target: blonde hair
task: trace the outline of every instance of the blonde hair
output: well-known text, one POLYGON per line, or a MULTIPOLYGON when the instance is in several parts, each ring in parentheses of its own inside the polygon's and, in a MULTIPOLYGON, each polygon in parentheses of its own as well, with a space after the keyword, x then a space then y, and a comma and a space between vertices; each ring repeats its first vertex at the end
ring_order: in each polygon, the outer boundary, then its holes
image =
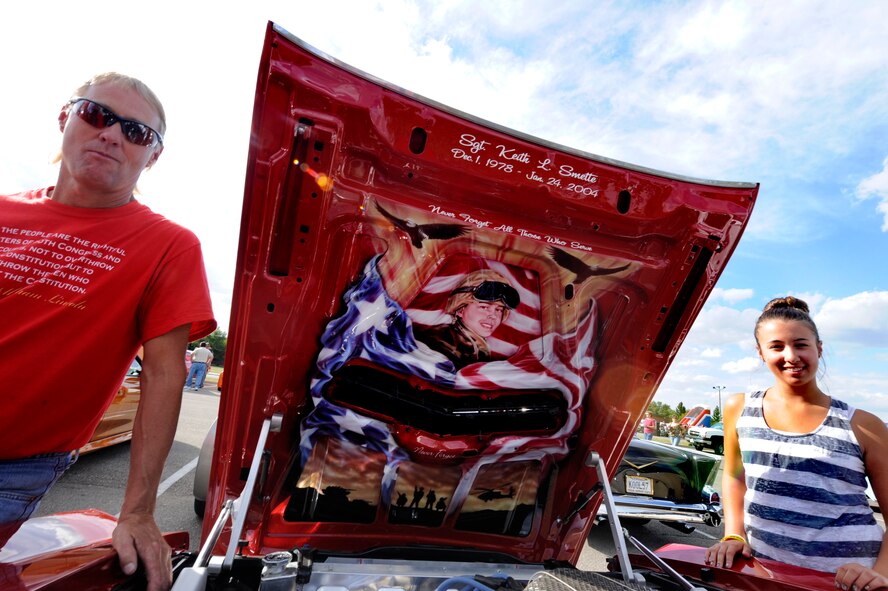
POLYGON ((135 91, 153 107, 159 116, 160 122, 158 131, 161 135, 165 135, 166 131, 166 120, 165 111, 161 102, 157 96, 145 83, 138 79, 127 75, 112 71, 98 74, 88 80, 75 90, 70 99, 82 98, 90 87, 105 84, 115 84, 127 87, 135 91))

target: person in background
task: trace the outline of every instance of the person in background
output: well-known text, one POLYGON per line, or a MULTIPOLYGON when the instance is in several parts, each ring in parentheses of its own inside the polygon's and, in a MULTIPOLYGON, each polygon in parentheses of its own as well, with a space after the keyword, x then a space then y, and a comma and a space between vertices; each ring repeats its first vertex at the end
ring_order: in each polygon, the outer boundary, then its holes
POLYGON ((209 373, 214 357, 212 350, 209 345, 209 343, 204 343, 205 349, 206 347, 210 354, 208 359, 206 362, 206 371, 201 375, 200 380, 197 386, 198 390, 202 389, 204 386, 204 382, 209 373))
POLYGON ((888 587, 888 546, 885 533, 876 521, 865 494, 867 475, 882 507, 888 500, 888 429, 878 417, 829 396, 819 388, 816 377, 823 346, 806 302, 790 296, 769 301, 756 323, 754 333, 758 354, 775 378, 774 384, 766 390, 732 396, 724 406, 725 449, 722 497, 725 517, 725 536, 705 553, 708 563, 731 568, 738 555, 764 557, 787 563, 835 573, 835 586, 844 590, 871 591, 888 587))
POLYGON ((213 352, 209 349, 207 341, 202 341, 199 346, 192 351, 191 356, 191 367, 189 368, 185 383, 185 389, 196 391, 202 388, 204 381, 213 358, 213 352))
POLYGON ((643 436, 645 440, 652 440, 655 432, 657 423, 650 411, 647 411, 644 417, 641 422, 641 424, 643 431, 643 436))
POLYGON ((182 353, 188 342, 213 332, 215 326, 200 244, 192 232, 151 211, 133 196, 141 172, 155 164, 164 150, 165 112, 156 95, 140 80, 117 73, 104 73, 89 79, 62 107, 57 118, 62 135, 58 180, 54 186, 0 197, 0 234, 4 240, 0 263, 8 272, 0 274, 0 352, 0 384, 17 384, 4 392, 0 426, 0 547, 36 509, 45 493, 76 458, 76 451, 88 441, 139 349, 143 348, 140 399, 132 435, 129 476, 112 542, 124 573, 133 574, 141 562, 151 591, 169 588, 172 579, 170 551, 153 517, 162 469, 176 432, 185 368, 182 353), (65 354, 45 361, 46 342, 65 342, 65 354), (61 383, 78 385, 63 396, 58 391, 61 383))
POLYGON ((679 422, 677 416, 673 414, 672 420, 667 426, 667 432, 670 438, 671 444, 674 446, 679 446, 683 432, 683 426, 679 422))

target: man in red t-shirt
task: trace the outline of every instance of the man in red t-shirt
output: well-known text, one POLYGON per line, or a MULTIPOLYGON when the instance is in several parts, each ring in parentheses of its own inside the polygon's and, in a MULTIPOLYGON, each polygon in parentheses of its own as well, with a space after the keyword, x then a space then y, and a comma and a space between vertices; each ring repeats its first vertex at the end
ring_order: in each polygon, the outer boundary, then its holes
POLYGON ((0 544, 34 511, 41 497, 72 462, 78 448, 87 442, 139 348, 143 348, 140 401, 133 432, 129 477, 120 514, 112 539, 124 572, 131 574, 142 561, 151 591, 169 588, 171 581, 170 551, 154 519, 155 500, 163 466, 175 435, 185 371, 182 353, 188 343, 216 329, 199 242, 191 232, 158 215, 134 199, 133 193, 141 172, 155 163, 163 150, 164 110, 154 93, 140 81, 117 73, 98 75, 80 87, 58 115, 63 136, 58 180, 55 187, 0 197, 0 341, 0 384, 4 384, 4 406, 0 421, 0 544), (64 342, 69 348, 48 363, 43 354, 47 342, 64 342))

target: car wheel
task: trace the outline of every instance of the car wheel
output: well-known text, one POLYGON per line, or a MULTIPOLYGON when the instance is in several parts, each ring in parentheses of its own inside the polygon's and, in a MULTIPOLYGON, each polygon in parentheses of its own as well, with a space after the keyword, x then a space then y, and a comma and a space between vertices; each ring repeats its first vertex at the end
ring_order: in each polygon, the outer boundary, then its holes
POLYGON ((713 448, 715 454, 722 455, 724 454, 724 443, 721 441, 714 443, 713 448))
POLYGON ((205 513, 205 508, 206 504, 205 500, 202 500, 195 498, 193 504, 195 513, 199 518, 203 518, 205 513))
POLYGON ((695 444, 694 447, 697 451, 703 451, 704 447, 701 445, 699 445, 695 444))

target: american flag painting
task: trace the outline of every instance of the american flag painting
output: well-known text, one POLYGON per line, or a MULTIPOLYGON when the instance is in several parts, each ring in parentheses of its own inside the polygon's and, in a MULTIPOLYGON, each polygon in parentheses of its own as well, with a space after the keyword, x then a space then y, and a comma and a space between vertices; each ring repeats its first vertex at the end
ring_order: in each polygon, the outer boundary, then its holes
POLYGON ((519 271, 494 261, 460 258, 442 270, 405 309, 387 293, 378 269, 381 254, 367 262, 360 278, 344 295, 345 312, 328 324, 323 334, 311 390, 314 407, 301 424, 301 457, 304 465, 316 440, 321 437, 340 439, 386 455, 387 460, 381 498, 389 498, 399 462, 410 459, 410 453, 397 443, 387 423, 332 403, 324 398, 323 391, 337 370, 350 360, 361 359, 407 376, 413 376, 454 390, 555 389, 563 394, 567 403, 567 421, 556 433, 543 436, 504 435, 493 438, 479 455, 467 461, 472 471, 491 461, 555 458, 566 453, 566 440, 578 425, 580 406, 595 370, 594 354, 597 328, 596 307, 593 300, 573 331, 563 334, 554 333, 540 334, 539 296, 532 273, 519 271), (486 265, 505 275, 521 294, 521 303, 495 334, 498 343, 490 345, 503 359, 474 363, 458 370, 448 358, 416 340, 413 333, 414 323, 431 324, 446 322, 440 303, 464 274, 476 265, 486 265))

